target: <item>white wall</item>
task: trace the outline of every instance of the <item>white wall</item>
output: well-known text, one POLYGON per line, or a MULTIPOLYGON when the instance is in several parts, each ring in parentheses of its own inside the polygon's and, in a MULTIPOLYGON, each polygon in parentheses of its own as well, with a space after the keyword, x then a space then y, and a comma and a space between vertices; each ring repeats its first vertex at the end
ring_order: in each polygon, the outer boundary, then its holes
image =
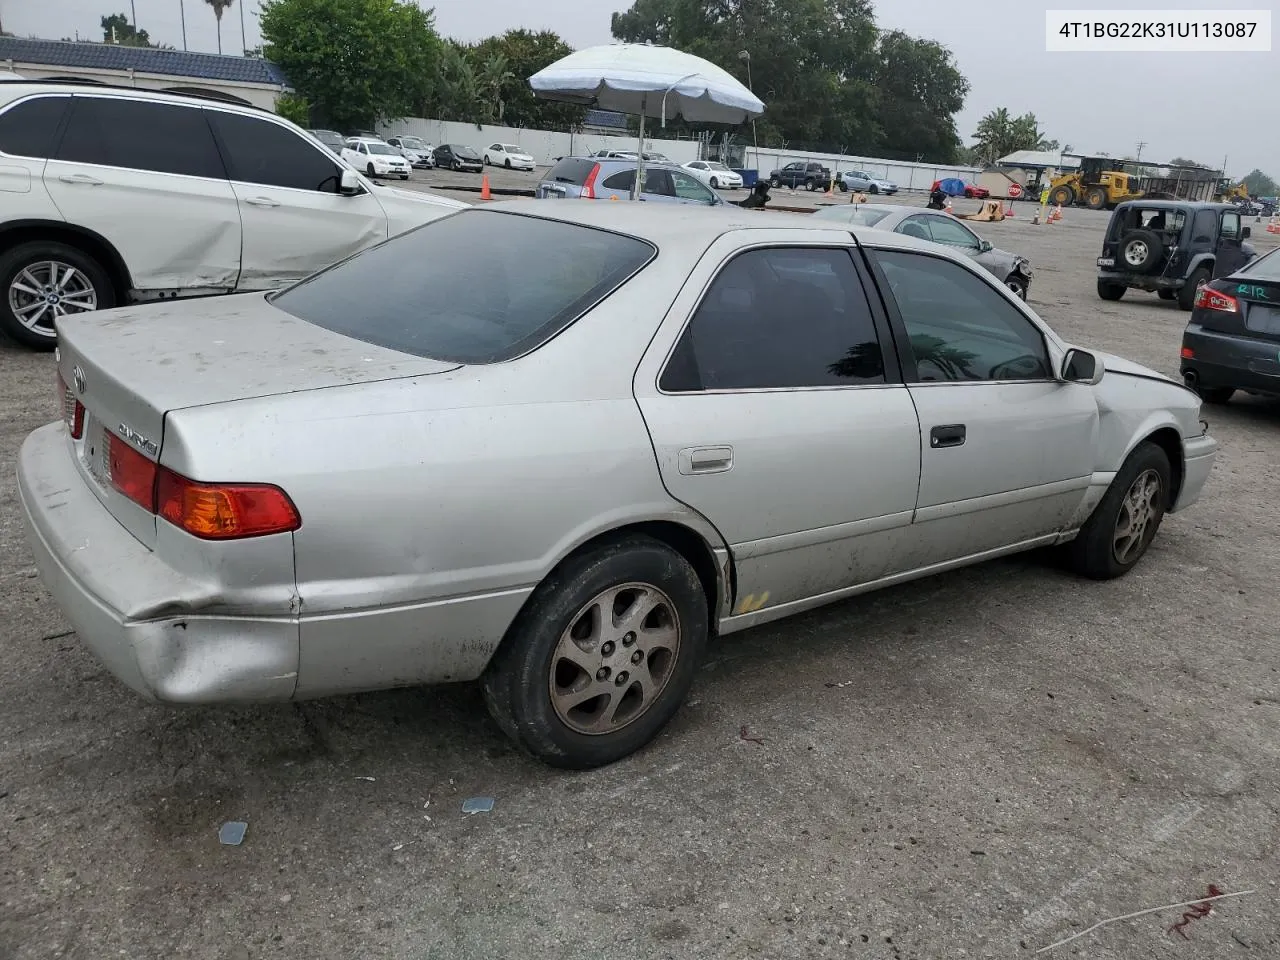
MULTIPOLYGON (((635 137, 589 135, 518 129, 416 118, 407 118, 378 125, 382 136, 415 135, 434 145, 452 142, 470 146, 480 151, 495 141, 519 144, 541 165, 550 165, 557 157, 586 154, 602 149, 635 150, 635 137)), ((927 190, 935 180, 951 177, 973 179, 979 171, 973 167, 936 165, 879 159, 769 149, 746 146, 746 164, 766 176, 773 170, 797 160, 814 160, 826 164, 834 173, 855 168, 891 180, 906 190, 927 190)), ((645 150, 663 153, 678 164, 699 158, 701 145, 698 141, 657 139, 646 136, 645 150)))

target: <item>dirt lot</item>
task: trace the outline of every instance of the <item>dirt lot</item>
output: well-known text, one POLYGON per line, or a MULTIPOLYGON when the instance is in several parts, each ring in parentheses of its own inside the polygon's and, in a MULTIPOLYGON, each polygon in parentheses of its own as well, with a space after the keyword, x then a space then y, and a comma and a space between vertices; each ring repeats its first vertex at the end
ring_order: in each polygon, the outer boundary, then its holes
MULTIPOLYGON (((138 701, 86 654, 36 579, 21 533, 12 479, 0 482, 0 585, 5 613, 0 671, 0 959, 22 958, 567 958, 887 958, 1023 957, 1108 917, 1203 896, 1209 884, 1244 895, 1170 933, 1177 909, 1109 926, 1042 956, 1125 960, 1280 956, 1280 643, 1274 569, 1280 562, 1280 405, 1246 398, 1207 414, 1224 450, 1199 506, 1168 521, 1140 569, 1118 583, 1082 583, 1028 556, 890 590, 727 639, 714 647, 686 710, 652 748, 612 768, 582 776, 550 772, 517 756, 491 724, 474 689, 413 690, 304 704, 229 710, 177 710, 138 701), (227 819, 249 822, 243 846, 219 846, 216 829, 227 819), (461 801, 476 794, 497 799, 492 813, 462 816, 461 801)), ((1030 302, 1066 337, 1175 373, 1183 313, 1147 294, 1103 304, 1092 287, 1104 216, 1071 210, 1060 225, 1033 227, 1025 204, 1014 220, 981 229, 998 246, 1027 253, 1036 267, 1030 302)), ((0 347, 0 471, 10 479, 21 438, 54 415, 50 358, 0 347)))

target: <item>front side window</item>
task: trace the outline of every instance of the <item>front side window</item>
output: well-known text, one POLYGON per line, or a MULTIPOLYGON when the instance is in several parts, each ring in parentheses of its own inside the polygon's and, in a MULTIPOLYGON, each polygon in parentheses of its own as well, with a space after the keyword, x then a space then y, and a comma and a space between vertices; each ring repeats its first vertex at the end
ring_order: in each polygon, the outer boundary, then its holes
POLYGON ((62 161, 198 177, 225 179, 226 174, 203 111, 198 108, 166 103, 78 95, 72 98, 72 111, 55 158, 62 161))
POLYGON ((1241 238, 1241 224, 1240 215, 1235 212, 1227 212, 1222 215, 1222 220, 1221 235, 1223 239, 1227 239, 1236 240, 1241 238))
POLYGON ((771 248, 741 253, 721 269, 681 336, 659 381, 662 390, 673 393, 730 390, 827 387, 885 383, 883 357, 866 295, 847 249, 771 248))
POLYGON ((693 177, 678 171, 671 171, 669 175, 673 184, 675 195, 680 198, 694 200, 706 203, 715 203, 716 197, 700 181, 693 177))
POLYGON ((0 151, 8 155, 38 159, 49 159, 54 146, 54 138, 70 101, 67 96, 47 96, 26 100, 0 114, 0 151))
POLYGON ((337 193, 340 188, 341 168, 331 158, 281 124, 259 118, 213 110, 206 111, 220 141, 226 159, 229 177, 235 181, 277 187, 322 192, 337 193))
POLYGON ((635 237, 534 217, 471 209, 435 221, 362 252, 270 298, 274 306, 315 325, 352 338, 412 355, 465 364, 482 364, 510 360, 539 347, 583 315, 649 262, 656 252, 651 245, 635 237))
POLYGON ((922 218, 934 242, 970 250, 978 250, 980 246, 980 241, 977 236, 965 227, 951 219, 935 216, 927 216, 922 218))
POLYGON ((915 382, 1041 380, 1052 378, 1050 361, 1044 337, 1035 325, 986 280, 957 263, 924 254, 899 251, 878 250, 873 253, 887 279, 902 318, 916 365, 915 382))

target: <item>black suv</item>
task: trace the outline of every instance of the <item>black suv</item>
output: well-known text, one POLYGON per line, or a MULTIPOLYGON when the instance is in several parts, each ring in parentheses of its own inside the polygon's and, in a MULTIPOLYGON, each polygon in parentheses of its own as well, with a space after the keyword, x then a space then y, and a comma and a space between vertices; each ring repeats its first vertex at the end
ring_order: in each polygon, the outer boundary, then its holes
POLYGON ((828 168, 817 162, 796 161, 771 172, 769 180, 771 186, 775 188, 785 186, 793 188, 804 187, 808 190, 814 191, 820 188, 825 189, 831 184, 832 176, 828 168))
POLYGON ((1242 224, 1240 210, 1231 204, 1177 201, 1134 200, 1119 204, 1111 216, 1098 262, 1097 292, 1103 300, 1118 301, 1129 287, 1157 293, 1163 300, 1177 300, 1180 309, 1192 310, 1199 286, 1212 279, 1232 274, 1257 254, 1251 245, 1243 242, 1252 232, 1242 224))

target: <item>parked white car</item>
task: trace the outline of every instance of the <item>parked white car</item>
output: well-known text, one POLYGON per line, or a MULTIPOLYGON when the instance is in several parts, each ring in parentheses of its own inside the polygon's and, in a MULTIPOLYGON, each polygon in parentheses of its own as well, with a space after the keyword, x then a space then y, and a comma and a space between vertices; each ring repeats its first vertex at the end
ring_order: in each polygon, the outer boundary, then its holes
POLYGON ((418 137, 412 136, 388 137, 386 143, 397 150, 410 164, 414 169, 430 169, 434 167, 433 153, 436 146, 427 143, 418 137))
POLYGON ((384 141, 372 138, 358 137, 348 139, 341 155, 343 159, 371 177, 380 176, 397 176, 403 180, 409 179, 411 172, 410 162, 394 147, 384 141))
POLYGON ((0 92, 0 331, 25 346, 52 349, 56 342, 55 322, 62 316, 138 302, 272 289, 288 285, 367 247, 467 205, 457 200, 377 186, 284 118, 249 107, 142 90, 109 88, 87 83, 6 82, 0 92))
POLYGON ((533 157, 517 145, 497 143, 493 143, 483 152, 483 160, 485 165, 496 165, 511 169, 516 169, 530 171, 534 170, 536 165, 533 157))
POLYGON ((743 187, 743 180, 740 174, 733 171, 725 165, 717 161, 695 160, 682 166, 705 184, 713 189, 737 189, 743 187))

